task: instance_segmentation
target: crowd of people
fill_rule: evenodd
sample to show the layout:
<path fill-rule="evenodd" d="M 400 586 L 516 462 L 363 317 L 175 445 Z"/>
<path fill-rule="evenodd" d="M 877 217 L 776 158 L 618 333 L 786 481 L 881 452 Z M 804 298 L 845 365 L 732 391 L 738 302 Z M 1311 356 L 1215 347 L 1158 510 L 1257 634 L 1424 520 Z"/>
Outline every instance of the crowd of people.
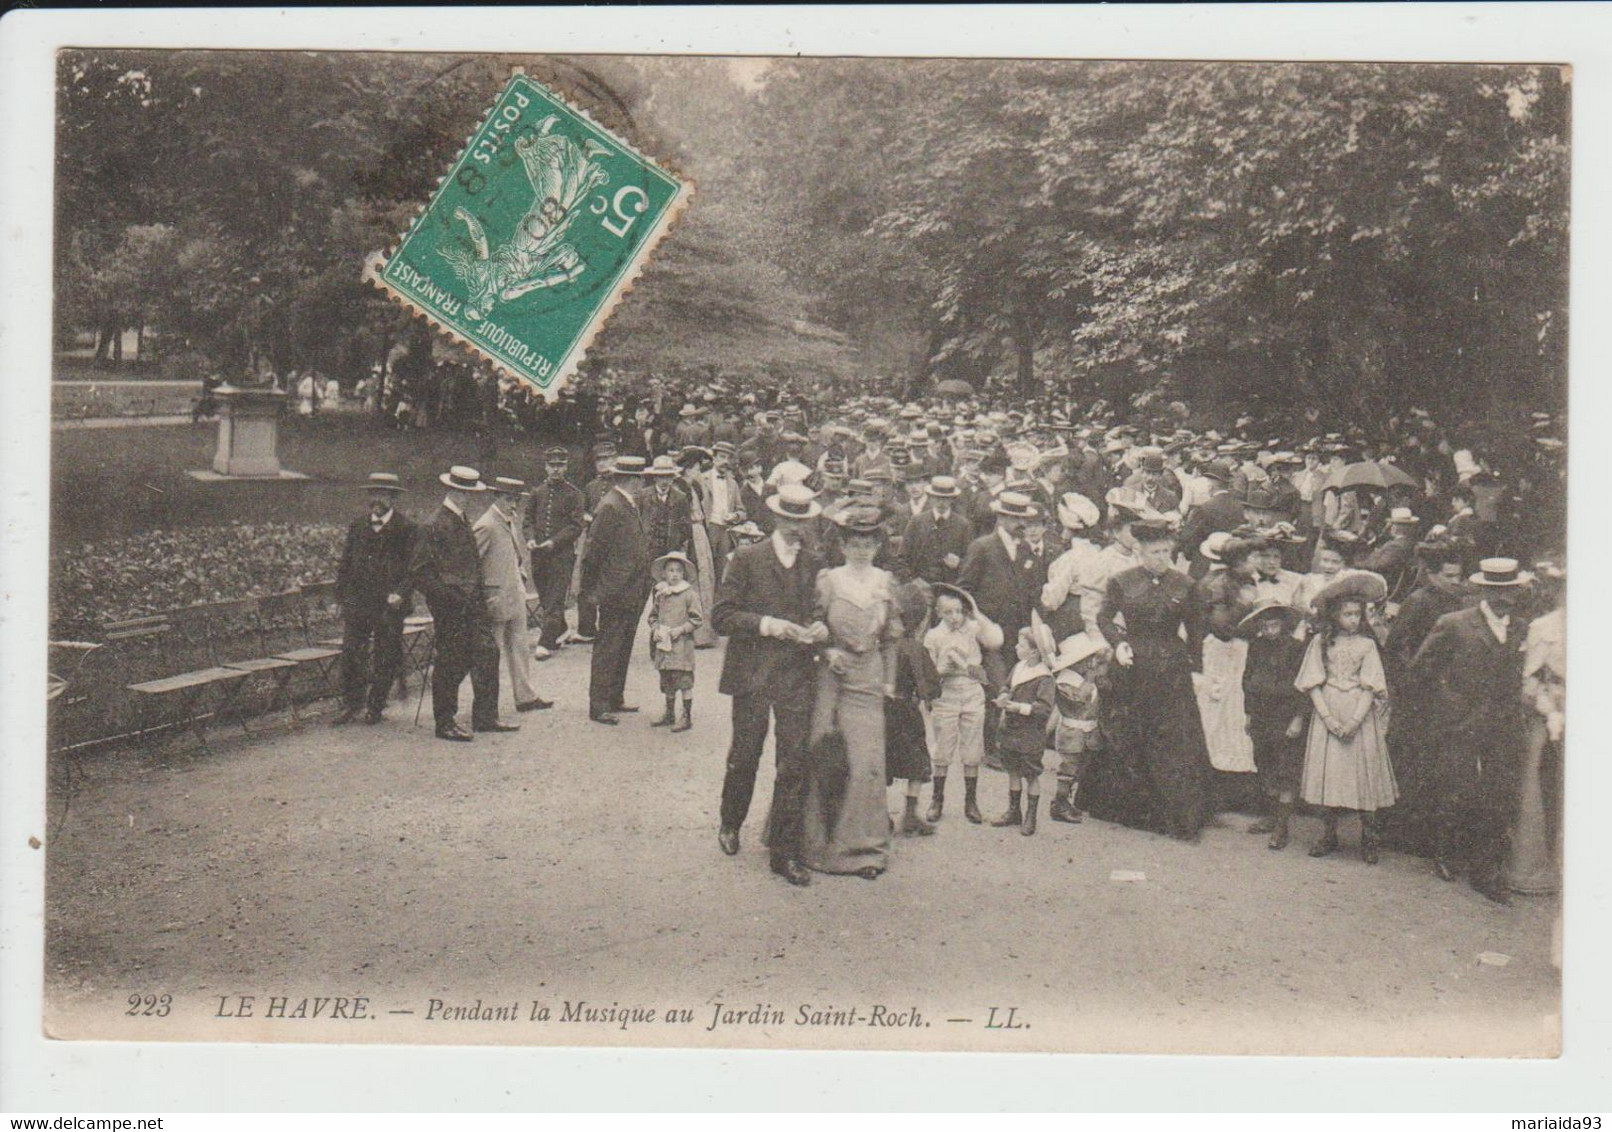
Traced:
<path fill-rule="evenodd" d="M 1286 848 L 1300 808 L 1323 818 L 1311 857 L 1339 852 L 1341 828 L 1371 865 L 1385 846 L 1430 857 L 1433 871 L 1498 901 L 1554 887 L 1565 684 L 1563 540 L 1566 475 L 1559 416 L 1536 412 L 1512 444 L 1490 452 L 1416 408 L 1379 435 L 1309 430 L 1304 416 L 1196 425 L 1182 403 L 1086 408 L 1039 399 L 1007 412 L 966 400 L 809 399 L 696 380 L 643 399 L 593 402 L 589 447 L 549 446 L 534 485 L 457 466 L 443 475 L 443 507 L 418 531 L 393 509 L 396 479 L 371 476 L 371 510 L 351 528 L 339 576 L 347 619 L 346 704 L 337 721 L 378 721 L 399 663 L 403 614 L 421 594 L 436 623 L 433 699 L 437 737 L 456 742 L 516 726 L 498 719 L 499 669 L 509 672 L 518 711 L 544 710 L 533 668 L 563 648 L 591 647 L 587 718 L 604 728 L 621 726 L 634 643 L 644 619 L 665 705 L 654 725 L 690 730 L 702 651 L 724 641 L 717 692 L 730 698 L 731 725 L 717 839 L 723 852 L 737 855 L 768 733 L 777 768 L 764 838 L 774 872 L 801 886 L 816 872 L 877 877 L 888 865 L 893 836 L 929 837 L 947 814 L 948 780 L 961 767 L 965 821 L 1038 833 L 1042 777 L 1052 770 L 1051 821 L 1073 825 L 1091 817 L 1192 841 L 1219 815 L 1244 813 L 1272 851 Z M 982 765 L 1006 776 L 1006 807 L 987 820 L 978 787 Z M 457 688 L 468 674 L 475 694 L 469 732 L 457 723 Z M 899 782 L 904 805 L 892 819 L 885 795 Z"/>

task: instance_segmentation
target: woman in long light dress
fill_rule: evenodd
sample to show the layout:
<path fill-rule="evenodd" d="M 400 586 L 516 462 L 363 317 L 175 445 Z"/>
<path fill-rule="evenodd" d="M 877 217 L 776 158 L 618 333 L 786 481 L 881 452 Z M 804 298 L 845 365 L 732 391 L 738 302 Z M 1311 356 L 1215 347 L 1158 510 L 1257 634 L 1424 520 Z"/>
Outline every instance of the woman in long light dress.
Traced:
<path fill-rule="evenodd" d="M 1236 627 L 1254 603 L 1254 588 L 1249 558 L 1263 544 L 1251 539 L 1232 538 L 1218 539 L 1211 536 L 1200 550 L 1212 563 L 1211 572 L 1197 584 L 1207 620 L 1202 649 L 1202 672 L 1193 685 L 1212 767 L 1221 773 L 1252 776 L 1256 770 L 1243 695 L 1243 678 L 1249 643 L 1237 634 Z"/>
<path fill-rule="evenodd" d="M 814 758 L 803 810 L 802 862 L 813 870 L 875 879 L 886 868 L 891 826 L 886 799 L 884 698 L 894 695 L 896 648 L 902 629 L 893 574 L 871 565 L 884 541 L 876 508 L 850 508 L 838 517 L 846 563 L 818 574 L 817 615 L 831 631 L 820 672 L 811 730 Z M 847 769 L 841 797 L 833 774 L 815 756 L 836 732 L 842 738 Z"/>
<path fill-rule="evenodd" d="M 706 521 L 709 511 L 709 500 L 701 472 L 703 463 L 709 464 L 708 450 L 696 448 L 685 451 L 683 461 L 685 489 L 689 492 L 692 527 L 691 548 L 697 569 L 696 586 L 705 609 L 714 608 L 716 581 L 718 574 Z M 707 619 L 696 627 L 694 638 L 695 648 L 702 649 L 714 647 L 720 638 Z"/>

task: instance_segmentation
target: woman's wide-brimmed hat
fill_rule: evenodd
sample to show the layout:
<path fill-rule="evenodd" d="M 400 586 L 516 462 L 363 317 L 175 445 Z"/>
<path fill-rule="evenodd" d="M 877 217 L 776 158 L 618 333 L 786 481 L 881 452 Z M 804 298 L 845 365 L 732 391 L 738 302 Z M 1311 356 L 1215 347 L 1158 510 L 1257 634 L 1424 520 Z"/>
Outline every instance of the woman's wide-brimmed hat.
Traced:
<path fill-rule="evenodd" d="M 1031 498 L 1024 494 L 1014 491 L 1002 491 L 990 505 L 991 510 L 998 515 L 1011 518 L 1030 519 L 1038 516 L 1039 512 Z"/>
<path fill-rule="evenodd" d="M 1217 563 L 1222 561 L 1222 551 L 1227 543 L 1231 542 L 1234 536 L 1230 532 L 1222 531 L 1212 532 L 1199 546 L 1199 554 L 1208 561 Z"/>
<path fill-rule="evenodd" d="M 882 534 L 884 517 L 880 508 L 873 505 L 856 504 L 845 508 L 834 515 L 833 522 L 844 534 Z"/>
<path fill-rule="evenodd" d="M 1055 660 L 1059 648 L 1054 634 L 1041 617 L 1039 611 L 1032 610 L 1030 623 L 1028 630 L 1032 642 L 1040 655 L 1042 662 L 1049 665 Z"/>
<path fill-rule="evenodd" d="M 1236 632 L 1239 636 L 1246 637 L 1253 635 L 1259 624 L 1267 619 L 1278 619 L 1282 621 L 1285 632 L 1291 633 L 1304 618 L 1304 613 L 1300 609 L 1273 598 L 1260 601 L 1237 623 Z"/>
<path fill-rule="evenodd" d="M 1468 579 L 1474 585 L 1489 588 L 1506 588 L 1526 585 L 1533 580 L 1533 574 L 1520 570 L 1517 559 L 1496 557 L 1484 559 L 1479 562 L 1479 571 Z"/>
<path fill-rule="evenodd" d="M 972 615 L 977 617 L 980 613 L 977 603 L 971 593 L 961 587 L 948 583 L 934 583 L 932 587 L 933 597 L 936 602 L 942 595 L 950 595 L 962 601 L 965 609 Z"/>
<path fill-rule="evenodd" d="M 1098 634 L 1090 631 L 1085 631 L 1071 635 L 1060 643 L 1056 657 L 1049 666 L 1055 672 L 1064 670 L 1090 657 L 1106 651 L 1108 646 L 1106 640 Z"/>
<path fill-rule="evenodd" d="M 788 483 L 781 486 L 777 492 L 766 500 L 766 504 L 773 513 L 785 519 L 798 520 L 810 520 L 822 514 L 822 507 L 817 501 L 815 492 L 801 484 Z"/>
<path fill-rule="evenodd" d="M 467 492 L 479 492 L 488 490 L 487 485 L 482 482 L 478 471 L 471 467 L 455 465 L 439 477 L 440 482 L 450 489 Z"/>
<path fill-rule="evenodd" d="M 402 485 L 399 477 L 392 473 L 372 473 L 367 476 L 365 485 L 366 490 L 384 492 L 401 493 L 406 490 Z"/>
<path fill-rule="evenodd" d="M 1095 503 L 1084 495 L 1076 492 L 1068 492 L 1060 497 L 1057 508 L 1058 517 L 1061 525 L 1070 530 L 1079 530 L 1095 527 L 1100 520 L 1100 513 Z"/>
<path fill-rule="evenodd" d="M 1380 574 L 1363 570 L 1346 570 L 1341 572 L 1317 594 L 1314 600 L 1315 607 L 1319 609 L 1343 600 L 1358 600 L 1370 605 L 1385 600 L 1388 594 L 1387 582 Z"/>
<path fill-rule="evenodd" d="M 674 561 L 683 564 L 686 578 L 691 580 L 697 577 L 697 568 L 694 563 L 687 555 L 680 551 L 672 551 L 656 559 L 651 565 L 651 574 L 655 581 L 664 581 L 665 568 L 667 564 Z"/>

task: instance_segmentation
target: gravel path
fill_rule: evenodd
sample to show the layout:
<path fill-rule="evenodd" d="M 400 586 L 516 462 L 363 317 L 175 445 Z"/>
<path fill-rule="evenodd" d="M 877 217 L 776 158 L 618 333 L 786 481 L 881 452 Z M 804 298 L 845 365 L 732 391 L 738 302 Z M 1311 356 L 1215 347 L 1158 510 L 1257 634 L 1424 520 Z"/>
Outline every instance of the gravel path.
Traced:
<path fill-rule="evenodd" d="M 769 874 L 758 839 L 772 774 L 765 764 L 741 856 L 725 859 L 714 844 L 729 702 L 714 692 L 720 652 L 701 652 L 694 731 L 680 736 L 647 727 L 659 697 L 640 642 L 628 692 L 646 711 L 609 730 L 585 720 L 587 648 L 570 648 L 537 670 L 555 711 L 519 716 L 522 732 L 451 745 L 409 725 L 414 703 L 394 705 L 382 726 L 329 729 L 321 720 L 200 751 L 107 751 L 86 758 L 68 821 L 48 845 L 47 1027 L 57 1036 L 290 1040 L 1085 1050 L 1118 1052 L 1547 1055 L 1558 1047 L 1555 899 L 1520 899 L 1508 910 L 1433 877 L 1425 861 L 1389 853 L 1376 869 L 1359 862 L 1347 822 L 1344 852 L 1317 862 L 1303 852 L 1319 827 L 1301 820 L 1289 850 L 1272 854 L 1230 814 L 1193 846 L 1089 820 L 1078 827 L 1045 823 L 1036 838 L 968 824 L 951 811 L 934 838 L 897 840 L 889 872 L 877 882 L 827 876 L 798 891 Z M 164 1017 L 130 1015 L 129 995 L 173 995 Z M 980 792 L 988 815 L 1005 803 L 1005 778 L 986 771 Z M 657 1011 L 655 1019 L 565 1015 L 613 1005 Z M 720 1006 L 752 1016 L 710 1027 Z"/>

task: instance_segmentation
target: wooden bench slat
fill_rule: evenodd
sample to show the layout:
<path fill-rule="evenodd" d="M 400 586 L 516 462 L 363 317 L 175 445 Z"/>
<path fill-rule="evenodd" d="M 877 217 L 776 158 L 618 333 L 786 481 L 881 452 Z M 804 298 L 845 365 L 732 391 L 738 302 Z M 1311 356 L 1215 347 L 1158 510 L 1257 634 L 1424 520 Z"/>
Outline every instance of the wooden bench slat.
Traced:
<path fill-rule="evenodd" d="M 276 658 L 296 663 L 301 663 L 331 659 L 340 656 L 343 650 L 338 647 L 307 647 L 288 650 L 282 653 L 276 654 Z"/>
<path fill-rule="evenodd" d="M 252 673 L 244 670 L 219 667 L 191 671 L 155 680 L 128 685 L 127 690 L 146 695 L 160 695 L 213 683 L 246 678 Z"/>
<path fill-rule="evenodd" d="M 222 667 L 250 672 L 269 671 L 296 667 L 296 662 L 288 659 L 264 657 L 252 659 L 226 662 Z"/>

